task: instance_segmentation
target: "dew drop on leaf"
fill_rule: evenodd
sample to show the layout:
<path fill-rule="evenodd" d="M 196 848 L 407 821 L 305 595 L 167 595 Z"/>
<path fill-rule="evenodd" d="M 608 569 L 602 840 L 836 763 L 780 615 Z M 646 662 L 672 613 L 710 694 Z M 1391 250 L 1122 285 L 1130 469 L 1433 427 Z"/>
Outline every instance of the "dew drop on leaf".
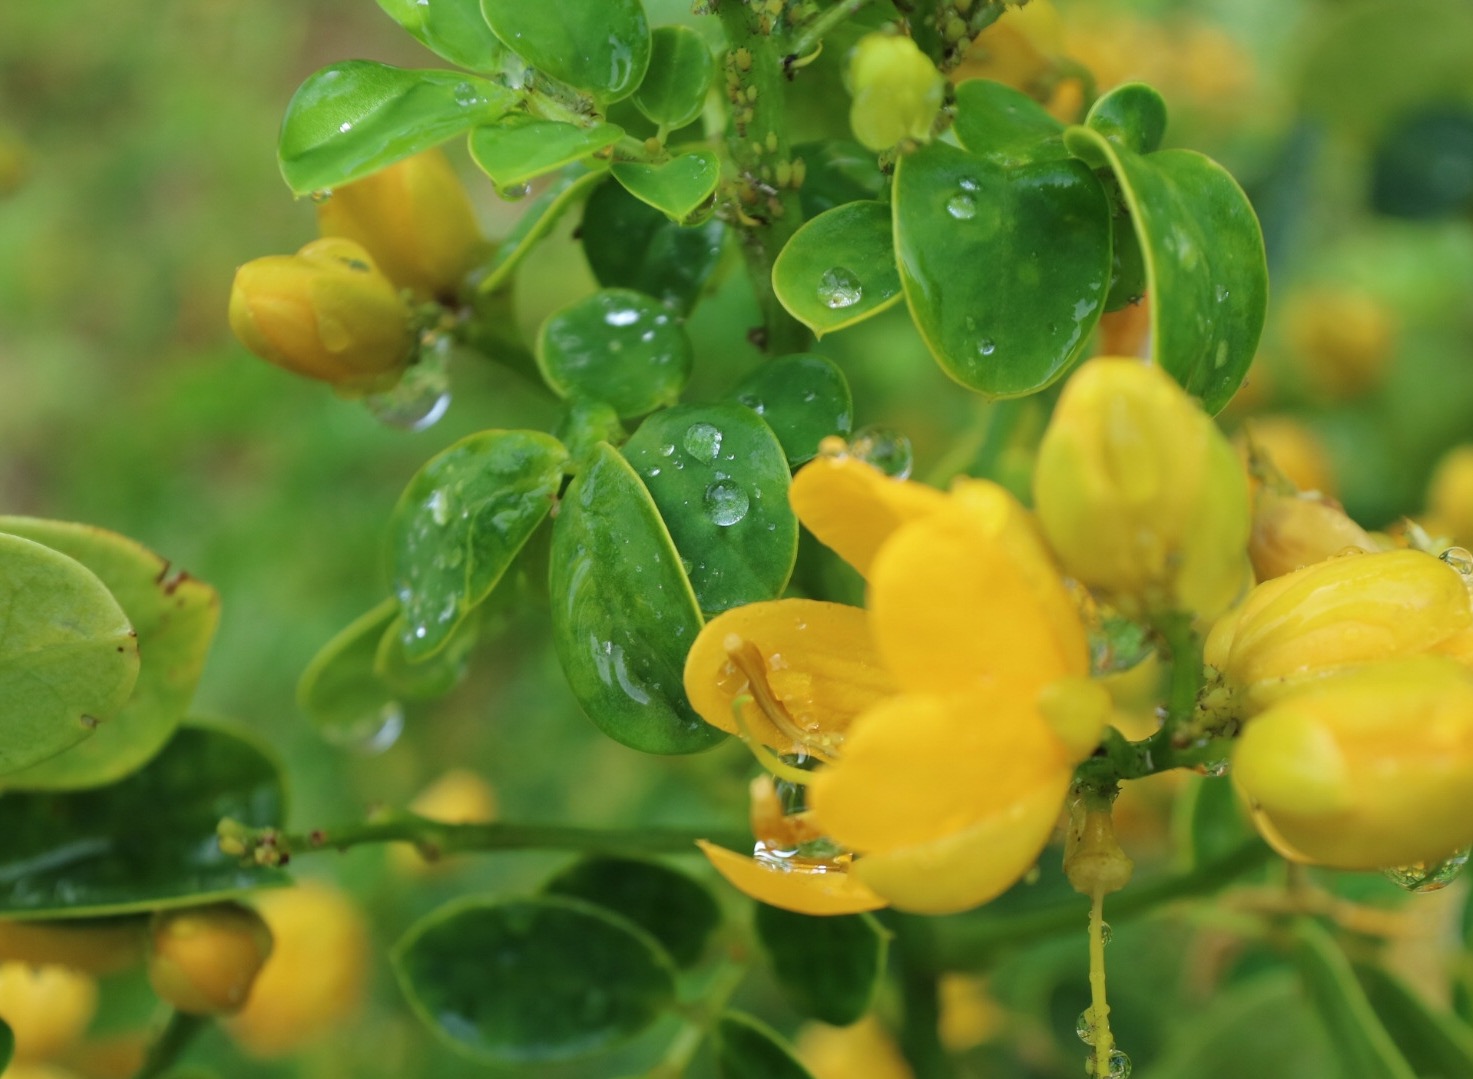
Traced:
<path fill-rule="evenodd" d="M 821 276 L 817 291 L 820 299 L 828 308 L 835 310 L 847 308 L 859 303 L 863 296 L 863 285 L 851 271 L 843 267 L 835 266 L 825 271 Z"/>
<path fill-rule="evenodd" d="M 705 507 L 712 521 L 718 526 L 727 527 L 737 524 L 746 516 L 750 503 L 748 494 L 738 483 L 729 479 L 722 479 L 714 482 L 708 486 L 704 494 Z"/>
<path fill-rule="evenodd" d="M 719 428 L 710 423 L 698 422 L 688 428 L 683 438 L 684 449 L 694 458 L 706 461 L 715 460 L 719 454 L 723 439 L 723 434 Z"/>
<path fill-rule="evenodd" d="M 909 438 L 897 432 L 880 426 L 864 427 L 854 434 L 847 447 L 847 452 L 891 476 L 903 479 L 909 477 L 913 464 L 913 451 Z"/>
<path fill-rule="evenodd" d="M 959 220 L 970 220 L 976 216 L 976 200 L 970 193 L 962 192 L 950 197 L 946 204 L 947 213 L 953 218 Z"/>

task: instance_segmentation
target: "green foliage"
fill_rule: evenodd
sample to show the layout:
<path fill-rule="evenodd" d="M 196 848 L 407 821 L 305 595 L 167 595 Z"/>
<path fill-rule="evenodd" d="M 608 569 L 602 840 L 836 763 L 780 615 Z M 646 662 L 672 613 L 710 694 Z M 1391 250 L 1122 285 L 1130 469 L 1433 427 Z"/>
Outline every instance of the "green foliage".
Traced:
<path fill-rule="evenodd" d="M 715 217 L 701 225 L 687 227 L 675 222 L 649 204 L 631 195 L 620 183 L 610 180 L 599 184 L 588 198 L 579 231 L 582 250 L 600 285 L 635 290 L 655 298 L 682 313 L 690 313 L 720 259 L 727 230 L 725 223 Z"/>
<path fill-rule="evenodd" d="M 722 1079 L 755 1079 L 758 1075 L 776 1079 L 812 1079 L 811 1074 L 795 1058 L 791 1048 L 775 1032 L 755 1018 L 738 1012 L 728 1012 L 721 1017 L 716 1029 L 718 1070 Z"/>
<path fill-rule="evenodd" d="M 614 164 L 611 169 L 613 177 L 637 198 L 665 214 L 673 221 L 680 224 L 696 224 L 710 213 L 717 185 L 720 179 L 720 164 L 715 154 L 704 149 L 677 155 L 664 163 L 627 162 Z"/>
<path fill-rule="evenodd" d="M 711 52 L 700 35 L 688 27 L 676 25 L 657 28 L 652 35 L 649 67 L 633 98 L 634 104 L 649 120 L 670 130 L 678 129 L 694 121 L 700 114 L 715 73 Z"/>
<path fill-rule="evenodd" d="M 522 3 L 517 0 L 481 0 L 482 11 L 493 32 L 529 64 L 574 87 L 586 91 L 605 104 L 625 98 L 639 86 L 650 62 L 650 27 L 640 0 L 571 0 L 555 8 Z"/>
<path fill-rule="evenodd" d="M 790 467 L 795 468 L 816 456 L 819 444 L 827 436 L 848 436 L 852 428 L 853 404 L 850 389 L 842 371 L 826 358 L 813 354 L 800 354 L 776 358 L 754 371 L 729 395 L 732 399 L 756 412 L 774 432 L 782 446 Z"/>
<path fill-rule="evenodd" d="M 495 73 L 506 63 L 509 54 L 482 17 L 478 0 L 378 0 L 379 7 L 420 42 L 440 56 L 459 66 L 483 73 Z"/>
<path fill-rule="evenodd" d="M 512 113 L 496 123 L 477 127 L 471 133 L 469 144 L 472 158 L 500 189 L 509 190 L 565 166 L 582 160 L 610 146 L 623 136 L 622 129 L 612 124 L 598 124 L 589 128 L 567 123 L 537 120 L 522 114 Z"/>
<path fill-rule="evenodd" d="M 900 277 L 894 262 L 890 206 L 880 202 L 854 201 L 830 209 L 808 221 L 792 236 L 773 266 L 773 289 L 789 312 L 818 336 L 854 325 L 893 306 L 901 297 Z"/>
<path fill-rule="evenodd" d="M 868 1012 L 882 981 L 890 935 L 870 914 L 818 918 L 797 914 L 759 903 L 754 907 L 754 926 L 787 1001 L 802 1014 L 836 1026 L 854 1023 Z"/>

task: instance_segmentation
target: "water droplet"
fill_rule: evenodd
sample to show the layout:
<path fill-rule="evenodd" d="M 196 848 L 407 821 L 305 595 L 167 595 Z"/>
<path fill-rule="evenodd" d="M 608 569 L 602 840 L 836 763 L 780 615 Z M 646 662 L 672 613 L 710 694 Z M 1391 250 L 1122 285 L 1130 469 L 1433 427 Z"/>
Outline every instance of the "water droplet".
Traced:
<path fill-rule="evenodd" d="M 1087 1008 L 1079 1014 L 1076 1024 L 1075 1032 L 1079 1039 L 1086 1045 L 1094 1045 L 1096 1034 L 1092 1008 Z"/>
<path fill-rule="evenodd" d="M 636 308 L 614 308 L 606 311 L 604 315 L 604 320 L 607 325 L 618 327 L 627 327 L 638 321 L 640 314 Z"/>
<path fill-rule="evenodd" d="M 710 423 L 698 422 L 688 428 L 683 438 L 684 447 L 687 453 L 698 460 L 715 460 L 719 454 L 723 438 L 723 434 L 719 428 Z"/>
<path fill-rule="evenodd" d="M 1101 922 L 1101 938 L 1103 944 L 1108 945 L 1112 939 L 1112 930 L 1108 922 Z"/>
<path fill-rule="evenodd" d="M 1122 1051 L 1117 1049 L 1110 1052 L 1103 1079 L 1128 1079 L 1131 1073 L 1132 1067 L 1129 1057 Z M 1092 1054 L 1086 1061 L 1085 1072 L 1087 1076 L 1094 1077 L 1098 1075 L 1095 1062 L 1095 1058 Z"/>
<path fill-rule="evenodd" d="M 1215 290 L 1215 295 L 1217 302 L 1221 303 L 1226 301 L 1230 295 L 1230 291 L 1222 285 L 1218 285 Z"/>
<path fill-rule="evenodd" d="M 430 512 L 435 524 L 442 526 L 448 523 L 450 514 L 449 498 L 443 489 L 435 489 L 427 501 L 426 505 Z"/>
<path fill-rule="evenodd" d="M 529 183 L 521 183 L 512 185 L 496 186 L 497 195 L 504 201 L 517 201 L 526 197 L 530 192 L 531 188 Z"/>
<path fill-rule="evenodd" d="M 402 733 L 404 725 L 404 712 L 399 702 L 393 700 L 384 703 L 378 710 L 366 714 L 351 723 L 325 725 L 321 728 L 324 738 L 333 743 L 368 756 L 381 754 L 394 745 Z"/>
<path fill-rule="evenodd" d="M 847 308 L 859 303 L 863 296 L 863 285 L 851 271 L 843 267 L 835 266 L 825 271 L 821 277 L 817 291 L 820 299 L 828 308 L 835 310 Z"/>
<path fill-rule="evenodd" d="M 440 420 L 448 409 L 451 399 L 448 377 L 442 365 L 431 363 L 420 363 L 410 368 L 395 387 L 382 393 L 369 395 L 363 398 L 364 405 L 378 420 L 386 425 L 410 431 L 420 431 L 428 428 Z"/>
<path fill-rule="evenodd" d="M 1470 857 L 1470 849 L 1466 848 L 1440 860 L 1415 862 L 1404 866 L 1386 868 L 1382 871 L 1386 877 L 1403 889 L 1416 893 L 1426 893 L 1440 890 L 1446 887 L 1460 875 Z"/>
<path fill-rule="evenodd" d="M 320 204 L 325 202 L 331 199 L 333 195 L 332 189 L 320 189 L 311 193 L 310 198 L 313 203 Z"/>
<path fill-rule="evenodd" d="M 661 446 L 658 451 L 661 456 L 669 457 L 675 453 L 675 445 L 667 443 Z"/>
<path fill-rule="evenodd" d="M 980 355 L 985 356 L 990 356 L 996 351 L 996 344 L 991 338 L 982 338 L 977 345 L 977 350 Z"/>
<path fill-rule="evenodd" d="M 1465 548 L 1455 546 L 1445 550 L 1439 555 L 1440 559 L 1456 570 L 1460 574 L 1466 577 L 1473 576 L 1473 553 Z"/>
<path fill-rule="evenodd" d="M 909 439 L 902 434 L 881 426 L 870 426 L 856 432 L 847 446 L 847 452 L 891 476 L 903 479 L 909 477 L 913 463 L 913 450 Z"/>
<path fill-rule="evenodd" d="M 975 217 L 977 210 L 975 197 L 964 191 L 950 197 L 946 204 L 946 210 L 951 217 L 958 220 L 969 220 Z"/>
<path fill-rule="evenodd" d="M 468 82 L 461 82 L 456 85 L 453 91 L 453 96 L 456 104 L 464 108 L 472 108 L 484 104 L 485 100 L 477 90 L 475 86 Z"/>
<path fill-rule="evenodd" d="M 704 496 L 705 507 L 712 521 L 718 526 L 725 527 L 737 524 L 746 516 L 750 505 L 748 493 L 733 480 L 723 479 L 714 482 L 707 487 Z"/>

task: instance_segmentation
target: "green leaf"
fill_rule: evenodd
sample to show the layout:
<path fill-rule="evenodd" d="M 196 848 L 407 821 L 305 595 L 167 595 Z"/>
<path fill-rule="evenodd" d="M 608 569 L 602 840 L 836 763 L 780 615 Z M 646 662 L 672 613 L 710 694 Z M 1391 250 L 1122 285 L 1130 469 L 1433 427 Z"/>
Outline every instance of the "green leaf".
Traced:
<path fill-rule="evenodd" d="M 1381 967 L 1356 963 L 1352 969 L 1370 1004 L 1401 1052 L 1421 1079 L 1462 1079 L 1473 1074 L 1473 1029 L 1448 1012 L 1433 1009 L 1428 1002 L 1395 975 Z"/>
<path fill-rule="evenodd" d="M 610 167 L 615 179 L 637 198 L 659 210 L 677 223 L 687 223 L 713 205 L 715 191 L 720 179 L 720 166 L 716 154 L 708 150 L 698 150 L 676 156 L 663 163 L 619 162 Z"/>
<path fill-rule="evenodd" d="M 700 34 L 687 26 L 674 25 L 657 28 L 652 34 L 649 66 L 633 97 L 634 105 L 651 121 L 670 130 L 676 130 L 694 121 L 701 113 L 715 73 L 714 57 Z"/>
<path fill-rule="evenodd" d="M 606 170 L 579 163 L 564 168 L 544 192 L 529 204 L 509 233 L 499 244 L 494 257 L 482 273 L 476 287 L 481 294 L 491 293 L 506 283 L 523 258 L 551 231 L 563 214 L 595 185 Z"/>
<path fill-rule="evenodd" d="M 0 1074 L 8 1068 L 14 1053 L 14 1038 L 13 1031 L 3 1018 L 0 1018 Z"/>
<path fill-rule="evenodd" d="M 793 147 L 793 162 L 802 162 L 803 180 L 799 193 L 805 219 L 811 219 L 828 210 L 849 202 L 877 199 L 886 187 L 886 176 L 879 168 L 878 155 L 854 141 L 837 139 L 800 144 Z"/>
<path fill-rule="evenodd" d="M 141 770 L 112 785 L 93 790 L 63 793 L 8 793 L 0 796 L 0 818 L 6 822 L 5 842 L 0 853 L 0 917 L 87 917 L 141 912 L 166 907 L 197 905 L 287 880 L 280 870 L 244 864 L 218 850 L 216 826 L 226 816 L 252 828 L 280 825 L 286 816 L 286 797 L 276 761 L 254 737 L 238 727 L 191 721 L 180 728 L 166 747 Z"/>
<path fill-rule="evenodd" d="M 780 595 L 793 569 L 799 526 L 786 498 L 791 479 L 784 451 L 770 428 L 751 409 L 733 404 L 674 407 L 651 415 L 625 444 L 622 452 L 646 486 L 671 536 L 702 612 L 709 614 Z"/>
<path fill-rule="evenodd" d="M 481 13 L 479 0 L 378 0 L 379 7 L 420 42 L 443 58 L 470 70 L 491 73 L 500 70 L 506 59 L 506 48 L 492 32 Z"/>
<path fill-rule="evenodd" d="M 382 640 L 392 631 L 398 614 L 398 602 L 390 597 L 348 625 L 323 646 L 306 667 L 298 683 L 296 696 L 299 708 L 313 721 L 325 738 L 343 746 L 369 744 L 386 726 L 402 723 L 402 709 L 397 696 L 376 674 L 375 668 Z"/>
<path fill-rule="evenodd" d="M 1081 163 L 1049 157 L 1040 148 L 1038 159 L 1011 166 L 941 143 L 933 143 L 899 159 L 895 181 L 895 249 L 907 303 L 918 330 L 945 372 L 965 386 L 999 398 L 1036 392 L 1059 378 L 1086 347 L 1103 307 L 1110 274 L 1109 208 L 1100 183 Z"/>
<path fill-rule="evenodd" d="M 137 680 L 125 705 L 111 722 L 100 725 L 93 736 L 64 753 L 4 779 L 5 787 L 30 789 L 72 789 L 107 784 L 140 768 L 166 744 L 187 712 L 202 673 L 219 619 L 219 597 L 213 588 L 182 571 L 171 571 L 170 563 L 129 538 L 91 526 L 30 518 L 0 517 L 0 531 L 32 539 L 77 560 L 94 573 L 110 591 L 135 631 L 139 664 Z"/>
<path fill-rule="evenodd" d="M 712 933 L 721 923 L 721 911 L 708 889 L 685 874 L 654 861 L 589 855 L 560 872 L 544 885 L 543 893 L 579 899 L 609 909 L 642 929 L 662 945 L 678 967 L 691 967 L 701 958 Z"/>
<path fill-rule="evenodd" d="M 128 701 L 140 672 L 138 642 L 125 613 L 103 581 L 76 560 L 33 541 L 11 535 L 0 535 L 0 701 L 0 776 L 38 763 L 92 736 L 99 723 L 114 720 Z"/>
<path fill-rule="evenodd" d="M 1189 150 L 1166 150 L 1142 156 L 1088 127 L 1073 127 L 1064 136 L 1070 150 L 1095 167 L 1109 167 L 1119 184 L 1144 258 L 1146 285 L 1151 305 L 1151 342 L 1156 360 L 1191 393 L 1201 398 L 1207 411 L 1217 413 L 1238 389 L 1256 352 L 1267 300 L 1267 273 L 1261 229 L 1248 200 L 1231 176 L 1212 160 Z"/>
<path fill-rule="evenodd" d="M 561 0 L 556 4 L 529 3 L 524 0 L 481 0 L 484 17 L 499 38 L 533 67 L 590 94 L 606 105 L 630 95 L 644 77 L 650 61 L 651 42 L 649 26 L 641 0 Z"/>
<path fill-rule="evenodd" d="M 628 435 L 615 411 L 606 403 L 585 398 L 575 398 L 566 402 L 554 434 L 567 447 L 571 463 L 568 470 L 572 473 L 579 471 L 583 462 L 600 442 L 606 442 L 612 445 L 622 443 Z"/>
<path fill-rule="evenodd" d="M 1018 164 L 1040 160 L 1056 160 L 1062 157 L 1060 142 L 1065 125 L 1055 118 L 1040 104 L 1025 94 L 1004 84 L 983 79 L 965 81 L 956 88 L 956 115 L 954 131 L 961 145 L 968 150 L 1003 165 Z"/>
<path fill-rule="evenodd" d="M 1416 1074 L 1380 1021 L 1356 979 L 1349 962 L 1329 933 L 1316 922 L 1304 917 L 1294 924 L 1295 955 L 1306 989 L 1347 1079 L 1416 1079 Z"/>
<path fill-rule="evenodd" d="M 658 301 L 629 289 L 604 289 L 555 311 L 542 325 L 537 342 L 537 363 L 548 384 L 563 398 L 587 397 L 610 404 L 621 417 L 640 415 L 677 400 L 691 373 L 692 345 L 679 319 Z"/>
<path fill-rule="evenodd" d="M 790 1005 L 802 1014 L 839 1027 L 855 1022 L 869 1010 L 882 979 L 890 934 L 869 914 L 823 917 L 803 915 L 758 903 L 754 915 L 755 930 L 771 963 L 779 985 Z"/>
<path fill-rule="evenodd" d="M 821 338 L 825 333 L 848 327 L 890 308 L 902 298 L 900 278 L 895 261 L 890 207 L 886 203 L 863 201 L 838 206 L 810 220 L 797 230 L 775 260 L 772 272 L 773 290 L 787 311 Z"/>
<path fill-rule="evenodd" d="M 1140 83 L 1127 83 L 1111 90 L 1099 98 L 1090 109 L 1083 123 L 1110 141 L 1137 154 L 1152 154 L 1158 149 L 1165 133 L 1167 122 L 1167 110 L 1161 95 L 1150 86 Z"/>
<path fill-rule="evenodd" d="M 412 927 L 394 950 L 393 961 L 402 989 L 418 1016 L 453 1049 L 476 1060 L 493 1063 L 530 1064 L 569 1060 L 613 1048 L 648 1026 L 674 1002 L 674 970 L 655 940 L 626 920 L 589 903 L 561 897 L 498 902 L 472 898 L 444 906 Z"/>
<path fill-rule="evenodd" d="M 819 443 L 830 435 L 846 436 L 852 431 L 853 404 L 848 382 L 841 370 L 826 358 L 815 354 L 794 354 L 769 361 L 760 366 L 729 394 L 729 398 L 755 411 L 774 432 L 782 445 L 790 467 L 795 468 L 816 456 Z"/>
<path fill-rule="evenodd" d="M 700 751 L 717 743 L 724 735 L 698 718 L 683 694 L 683 672 L 686 653 L 704 623 L 672 542 L 650 496 L 629 464 L 612 447 L 597 447 L 564 496 L 553 528 L 550 575 L 554 641 L 571 690 L 593 722 L 615 740 L 645 752 L 671 754 Z"/>
<path fill-rule="evenodd" d="M 590 156 L 618 141 L 623 135 L 623 129 L 611 124 L 599 122 L 588 128 L 573 124 L 540 120 L 518 113 L 511 113 L 494 124 L 478 127 L 470 133 L 469 146 L 472 158 L 500 189 L 512 188 Z"/>
<path fill-rule="evenodd" d="M 1173 809 L 1172 829 L 1178 845 L 1188 860 L 1184 868 L 1190 870 L 1229 854 L 1254 837 L 1255 833 L 1238 804 L 1231 780 L 1225 777 L 1202 776 L 1189 778 Z"/>
<path fill-rule="evenodd" d="M 460 684 L 468 668 L 469 656 L 480 636 L 481 622 L 474 618 L 463 619 L 451 634 L 447 643 L 427 659 L 413 660 L 405 653 L 404 640 L 411 634 L 401 613 L 394 618 L 380 638 L 372 662 L 372 676 L 397 699 L 433 699 L 444 695 Z"/>
<path fill-rule="evenodd" d="M 502 86 L 472 75 L 438 70 L 406 70 L 371 61 L 353 60 L 332 65 L 309 76 L 288 104 L 279 136 L 278 155 L 282 175 L 294 193 L 302 195 L 348 183 L 444 141 L 464 131 L 502 116 L 516 106 L 517 94 Z"/>
<path fill-rule="evenodd" d="M 389 559 L 393 587 L 403 619 L 402 650 L 409 662 L 422 661 L 441 649 L 468 614 L 485 599 L 554 503 L 569 455 L 559 441 L 542 432 L 493 430 L 466 437 L 429 460 L 406 486 L 391 515 L 389 525 Z"/>
<path fill-rule="evenodd" d="M 811 1073 L 796 1059 L 791 1048 L 770 1028 L 753 1017 L 730 1010 L 721 1016 L 714 1031 L 718 1073 L 722 1079 L 813 1079 Z"/>
<path fill-rule="evenodd" d="M 600 185 L 587 200 L 579 233 L 585 256 L 598 282 L 603 286 L 629 288 L 650 295 L 683 314 L 688 314 L 719 262 L 727 226 L 716 217 L 693 227 L 680 226 L 646 203 L 629 194 L 622 185 L 611 180 Z"/>

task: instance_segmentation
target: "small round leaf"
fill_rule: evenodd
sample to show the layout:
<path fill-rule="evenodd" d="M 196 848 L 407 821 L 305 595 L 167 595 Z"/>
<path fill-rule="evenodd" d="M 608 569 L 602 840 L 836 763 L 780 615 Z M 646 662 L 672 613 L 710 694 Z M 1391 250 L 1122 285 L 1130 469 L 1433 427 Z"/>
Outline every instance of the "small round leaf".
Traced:
<path fill-rule="evenodd" d="M 1158 149 L 1166 131 L 1167 115 L 1165 103 L 1157 91 L 1142 83 L 1128 83 L 1113 89 L 1099 98 L 1090 109 L 1084 123 L 1109 140 L 1138 154 L 1149 154 Z"/>
<path fill-rule="evenodd" d="M 506 58 L 506 48 L 492 32 L 482 16 L 479 0 L 378 0 L 379 7 L 420 42 L 443 58 L 474 71 L 493 73 L 500 69 Z"/>
<path fill-rule="evenodd" d="M 678 129 L 695 120 L 701 113 L 715 73 L 714 59 L 704 40 L 697 32 L 685 25 L 662 26 L 653 32 L 649 66 L 633 98 L 634 104 L 649 120 L 670 130 Z"/>
<path fill-rule="evenodd" d="M 470 133 L 469 145 L 472 158 L 500 189 L 513 188 L 596 153 L 618 141 L 624 130 L 612 124 L 597 123 L 590 127 L 582 127 L 574 124 L 539 120 L 513 112 L 494 124 L 478 127 Z"/>
<path fill-rule="evenodd" d="M 711 206 L 720 177 L 720 167 L 718 157 L 710 150 L 699 150 L 679 155 L 659 164 L 636 162 L 615 163 L 611 168 L 612 176 L 634 196 L 659 210 L 677 223 L 687 223 L 698 217 Z"/>
<path fill-rule="evenodd" d="M 821 338 L 825 333 L 851 326 L 893 306 L 902 296 L 899 273 L 895 261 L 890 205 L 863 200 L 836 207 L 805 223 L 790 239 L 774 262 L 772 274 L 774 292 L 787 311 Z"/>
<path fill-rule="evenodd" d="M 700 959 L 709 939 L 721 921 L 720 908 L 707 888 L 683 873 L 654 861 L 604 856 L 588 856 L 566 868 L 546 883 L 544 893 L 585 900 L 610 910 L 634 923 L 660 942 L 678 967 L 690 967 Z"/>
<path fill-rule="evenodd" d="M 754 920 L 757 934 L 770 960 L 779 985 L 790 1004 L 802 1014 L 835 1026 L 856 1022 L 869 1010 L 883 974 L 890 935 L 868 914 L 816 917 L 795 913 L 760 903 L 755 906 Z"/>
<path fill-rule="evenodd" d="M 775 433 L 783 447 L 790 467 L 795 468 L 816 456 L 820 440 L 831 435 L 847 436 L 852 430 L 853 404 L 848 382 L 841 370 L 826 358 L 815 354 L 797 354 L 774 359 L 761 365 L 727 397 L 755 411 Z"/>
<path fill-rule="evenodd" d="M 650 61 L 651 37 L 648 22 L 641 0 L 561 0 L 556 4 L 530 3 L 525 0 L 480 0 L 484 17 L 501 41 L 537 69 L 590 94 L 606 105 L 630 95 L 645 76 Z"/>

